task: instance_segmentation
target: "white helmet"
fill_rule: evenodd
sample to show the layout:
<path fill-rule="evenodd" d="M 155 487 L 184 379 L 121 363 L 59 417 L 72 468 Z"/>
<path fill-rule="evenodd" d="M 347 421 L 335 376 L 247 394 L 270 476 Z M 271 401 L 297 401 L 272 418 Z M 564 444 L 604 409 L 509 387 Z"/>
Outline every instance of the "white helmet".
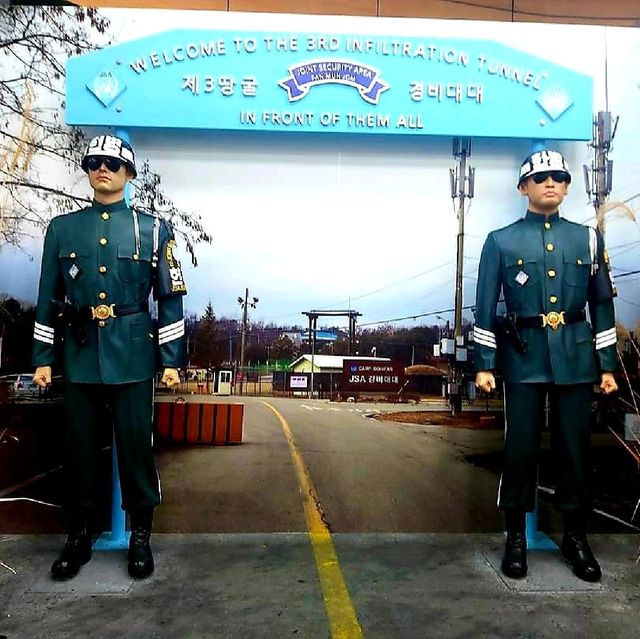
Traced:
<path fill-rule="evenodd" d="M 544 150 L 533 153 L 525 159 L 520 168 L 518 186 L 528 178 L 539 173 L 551 171 L 558 171 L 566 174 L 566 182 L 571 183 L 571 177 L 567 163 L 563 156 L 557 151 Z"/>
<path fill-rule="evenodd" d="M 137 174 L 134 152 L 130 144 L 126 141 L 116 136 L 107 134 L 94 137 L 89 143 L 84 153 L 81 166 L 85 172 L 88 172 L 87 162 L 88 158 L 97 156 L 102 157 L 111 157 L 119 160 L 131 169 L 134 179 Z"/>

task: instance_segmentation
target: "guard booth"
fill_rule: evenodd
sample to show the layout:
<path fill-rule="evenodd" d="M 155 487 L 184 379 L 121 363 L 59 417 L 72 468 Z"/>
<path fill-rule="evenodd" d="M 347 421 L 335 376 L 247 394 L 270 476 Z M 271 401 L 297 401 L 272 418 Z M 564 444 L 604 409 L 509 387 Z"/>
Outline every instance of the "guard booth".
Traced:
<path fill-rule="evenodd" d="M 222 369 L 214 372 L 214 379 L 213 394 L 228 396 L 232 394 L 232 387 L 233 371 L 229 369 Z"/>

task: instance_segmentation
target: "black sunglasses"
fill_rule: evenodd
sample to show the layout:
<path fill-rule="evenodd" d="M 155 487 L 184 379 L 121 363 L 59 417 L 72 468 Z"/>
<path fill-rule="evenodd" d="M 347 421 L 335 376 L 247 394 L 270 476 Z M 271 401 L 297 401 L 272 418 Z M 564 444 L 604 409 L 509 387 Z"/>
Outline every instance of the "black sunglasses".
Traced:
<path fill-rule="evenodd" d="M 118 172 L 123 164 L 119 159 L 110 157 L 100 156 L 92 156 L 87 158 L 86 165 L 90 171 L 96 171 L 104 164 L 109 172 Z"/>
<path fill-rule="evenodd" d="M 554 182 L 559 183 L 570 183 L 570 178 L 568 173 L 564 171 L 546 171 L 544 172 L 537 173 L 531 176 L 533 180 L 536 184 L 541 184 L 546 181 L 548 177 L 551 177 Z"/>

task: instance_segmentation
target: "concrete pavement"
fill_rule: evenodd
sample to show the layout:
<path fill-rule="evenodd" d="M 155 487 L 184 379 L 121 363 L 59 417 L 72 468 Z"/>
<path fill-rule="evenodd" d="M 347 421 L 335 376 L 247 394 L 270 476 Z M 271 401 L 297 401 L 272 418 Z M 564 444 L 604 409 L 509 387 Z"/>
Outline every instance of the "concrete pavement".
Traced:
<path fill-rule="evenodd" d="M 307 535 L 302 533 L 258 534 L 154 535 L 157 570 L 149 580 L 133 583 L 127 576 L 124 552 L 97 553 L 76 579 L 60 584 L 49 580 L 48 569 L 64 538 L 60 536 L 0 536 L 0 560 L 16 574 L 0 565 L 0 634 L 10 639 L 75 639 L 81 637 L 133 639 L 279 639 L 288 637 L 320 639 L 331 636 Z M 602 584 L 587 584 L 576 579 L 555 553 L 530 553 L 530 577 L 517 583 L 503 578 L 495 568 L 501 552 L 502 535 L 399 534 L 335 534 L 334 539 L 344 576 L 364 637 L 371 639 L 487 638 L 635 639 L 640 615 L 640 569 L 635 563 L 638 537 L 622 535 L 593 536 L 593 545 L 604 566 Z"/>

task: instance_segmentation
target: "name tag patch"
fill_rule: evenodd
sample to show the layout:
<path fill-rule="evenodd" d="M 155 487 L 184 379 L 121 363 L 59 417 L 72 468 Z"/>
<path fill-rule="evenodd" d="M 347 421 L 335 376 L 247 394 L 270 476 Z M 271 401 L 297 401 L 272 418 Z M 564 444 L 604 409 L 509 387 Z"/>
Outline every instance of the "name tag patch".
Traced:
<path fill-rule="evenodd" d="M 167 263 L 169 276 L 171 280 L 171 293 L 186 293 L 186 288 L 180 264 L 173 254 L 173 249 L 175 246 L 175 240 L 170 240 L 167 244 L 165 255 L 166 261 Z"/>

